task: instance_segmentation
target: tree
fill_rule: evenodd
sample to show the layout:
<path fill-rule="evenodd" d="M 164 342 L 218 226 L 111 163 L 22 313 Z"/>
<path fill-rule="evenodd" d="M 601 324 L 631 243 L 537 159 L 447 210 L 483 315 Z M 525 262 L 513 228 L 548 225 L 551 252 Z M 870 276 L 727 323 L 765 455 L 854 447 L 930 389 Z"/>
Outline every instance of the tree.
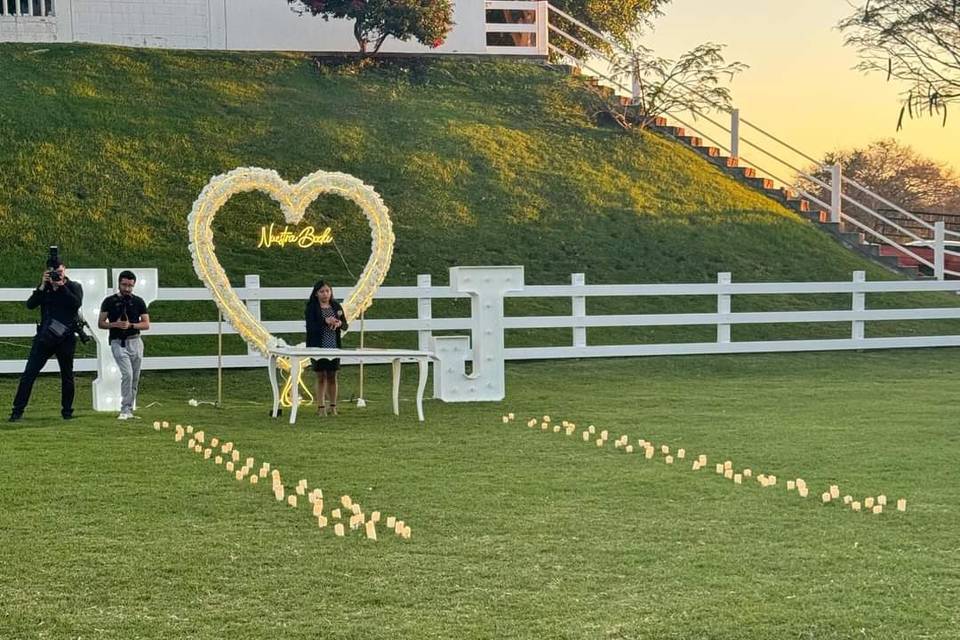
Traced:
<path fill-rule="evenodd" d="M 648 128 L 657 118 L 672 112 L 691 112 L 694 118 L 711 111 L 729 109 L 731 105 L 730 89 L 723 84 L 748 67 L 743 62 L 725 62 L 722 52 L 725 45 L 714 43 L 702 43 L 674 60 L 655 56 L 652 50 L 635 43 L 629 43 L 624 55 L 616 57 L 612 77 L 622 87 L 638 90 L 634 104 L 621 105 L 604 100 L 600 109 L 627 129 L 634 123 L 641 128 Z"/>
<path fill-rule="evenodd" d="M 648 25 L 651 18 L 661 14 L 662 8 L 670 0 L 553 0 L 551 4 L 583 22 L 595 30 L 609 35 L 621 42 L 625 42 L 635 35 L 642 26 Z"/>
<path fill-rule="evenodd" d="M 874 142 L 863 148 L 832 152 L 825 155 L 822 165 L 808 169 L 806 173 L 830 184 L 830 167 L 836 163 L 840 164 L 845 175 L 893 203 L 909 211 L 921 211 L 935 213 L 960 213 L 960 176 L 943 164 L 922 156 L 909 146 L 900 144 L 892 138 Z M 876 211 L 890 209 L 888 205 L 846 184 L 843 193 Z M 801 188 L 825 202 L 830 203 L 830 191 L 810 180 L 801 180 Z M 848 203 L 845 207 L 847 215 L 867 219 L 868 215 Z"/>
<path fill-rule="evenodd" d="M 898 130 L 902 127 L 904 116 L 939 115 L 946 125 L 947 105 L 960 101 L 960 3 L 956 0 L 867 0 L 856 12 L 840 22 L 838 26 L 846 34 L 845 43 L 858 49 L 861 60 L 857 68 L 867 72 L 884 72 L 888 80 L 895 79 L 908 83 L 897 124 Z"/>
<path fill-rule="evenodd" d="M 354 35 L 361 53 L 375 55 L 380 49 L 386 39 L 391 36 L 403 41 L 413 38 L 422 44 L 435 48 L 442 45 L 453 23 L 453 10 L 450 0 L 287 0 L 293 10 L 301 15 L 308 12 L 314 16 L 321 16 L 326 20 L 332 18 L 354 20 Z"/>
<path fill-rule="evenodd" d="M 722 83 L 732 81 L 733 77 L 747 68 L 746 64 L 739 62 L 726 62 L 721 51 L 726 45 L 708 42 L 699 45 L 683 54 L 676 61 L 655 56 L 651 49 L 634 44 L 631 64 L 638 88 L 637 106 L 643 115 L 641 126 L 648 126 L 655 118 L 673 111 L 692 112 L 694 119 L 700 114 L 717 110 L 728 110 L 731 106 L 731 96 L 729 88 Z"/>

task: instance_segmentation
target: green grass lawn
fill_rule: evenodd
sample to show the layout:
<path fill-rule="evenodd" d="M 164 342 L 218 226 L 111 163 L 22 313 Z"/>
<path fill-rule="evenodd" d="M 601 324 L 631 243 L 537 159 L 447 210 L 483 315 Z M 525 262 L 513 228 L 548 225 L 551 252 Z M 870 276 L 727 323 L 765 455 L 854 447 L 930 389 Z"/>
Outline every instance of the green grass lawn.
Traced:
<path fill-rule="evenodd" d="M 189 407 L 187 399 L 213 399 L 217 383 L 212 373 L 146 373 L 141 387 L 142 421 L 127 424 L 86 410 L 71 424 L 58 420 L 56 377 L 42 377 L 24 423 L 0 426 L 0 467 L 5 471 L 0 510 L 0 638 L 912 638 L 956 638 L 960 617 L 960 562 L 957 470 L 960 350 L 633 359 L 526 363 L 507 366 L 508 400 L 502 403 L 450 404 L 427 401 L 425 425 L 415 422 L 413 376 L 407 371 L 400 418 L 392 416 L 384 368 L 369 369 L 368 409 L 345 408 L 335 420 L 303 415 L 296 427 L 266 419 L 269 392 L 264 371 L 227 371 L 224 409 Z M 382 535 L 378 543 L 318 529 L 307 509 L 277 504 L 266 483 L 253 488 L 149 427 L 155 418 L 194 425 L 281 469 L 288 485 L 305 477 L 331 500 L 346 492 L 365 507 L 403 518 L 414 529 L 411 541 Z M 624 434 L 708 455 L 711 468 L 700 472 L 585 443 L 579 438 L 527 429 L 525 418 L 545 415 Z M 908 511 L 869 515 L 819 503 L 819 493 L 838 483 L 842 493 L 908 498 Z M 738 467 L 779 476 L 778 487 L 738 486 L 713 474 L 713 462 L 730 458 Z M 800 476 L 812 487 L 807 500 L 785 490 L 784 480 Z M 356 370 L 344 370 L 343 396 L 356 392 Z M 16 380 L 0 377 L 0 400 L 10 401 Z M 80 382 L 78 407 L 89 406 L 89 377 Z M 514 411 L 518 421 L 504 426 L 501 414 Z"/>

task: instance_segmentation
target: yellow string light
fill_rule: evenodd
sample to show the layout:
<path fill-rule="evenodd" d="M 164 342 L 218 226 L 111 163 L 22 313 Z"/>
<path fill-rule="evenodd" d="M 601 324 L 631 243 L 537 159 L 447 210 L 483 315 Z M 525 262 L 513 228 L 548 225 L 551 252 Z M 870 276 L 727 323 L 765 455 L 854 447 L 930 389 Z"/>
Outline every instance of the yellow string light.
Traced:
<path fill-rule="evenodd" d="M 278 369 L 280 369 L 283 380 L 280 397 L 281 405 L 288 408 L 293 406 L 292 395 L 292 368 L 288 358 L 278 358 Z M 310 361 L 310 358 L 302 358 L 300 365 L 300 373 L 298 382 L 300 389 L 300 405 L 309 405 L 313 403 L 314 397 L 309 387 L 303 380 L 303 376 L 307 370 L 307 366 Z"/>

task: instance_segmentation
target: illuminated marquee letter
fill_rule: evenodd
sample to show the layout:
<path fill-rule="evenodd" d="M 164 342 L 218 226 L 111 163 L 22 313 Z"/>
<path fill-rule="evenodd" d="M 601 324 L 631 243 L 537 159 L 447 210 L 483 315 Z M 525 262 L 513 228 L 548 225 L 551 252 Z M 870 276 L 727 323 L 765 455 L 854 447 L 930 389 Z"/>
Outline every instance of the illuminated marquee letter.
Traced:
<path fill-rule="evenodd" d="M 450 269 L 450 288 L 457 292 L 470 294 L 472 310 L 472 374 L 466 375 L 463 362 L 468 359 L 471 340 L 465 336 L 433 337 L 433 349 L 439 360 L 434 369 L 434 396 L 446 402 L 499 401 L 505 397 L 503 302 L 505 293 L 524 290 L 524 272 L 522 266 L 502 266 L 498 267 L 456 267 Z"/>

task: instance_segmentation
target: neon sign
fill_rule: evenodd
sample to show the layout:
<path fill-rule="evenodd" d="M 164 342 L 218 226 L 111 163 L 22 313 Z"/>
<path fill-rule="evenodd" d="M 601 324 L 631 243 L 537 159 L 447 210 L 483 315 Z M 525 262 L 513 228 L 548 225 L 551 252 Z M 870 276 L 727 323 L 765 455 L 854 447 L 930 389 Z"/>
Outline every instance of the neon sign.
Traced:
<path fill-rule="evenodd" d="M 275 229 L 275 223 L 261 227 L 260 238 L 257 248 L 268 248 L 275 245 L 283 248 L 289 244 L 299 248 L 309 248 L 317 245 L 321 246 L 333 243 L 333 237 L 331 228 L 327 227 L 318 233 L 311 224 L 298 231 L 291 231 L 289 225 Z"/>

